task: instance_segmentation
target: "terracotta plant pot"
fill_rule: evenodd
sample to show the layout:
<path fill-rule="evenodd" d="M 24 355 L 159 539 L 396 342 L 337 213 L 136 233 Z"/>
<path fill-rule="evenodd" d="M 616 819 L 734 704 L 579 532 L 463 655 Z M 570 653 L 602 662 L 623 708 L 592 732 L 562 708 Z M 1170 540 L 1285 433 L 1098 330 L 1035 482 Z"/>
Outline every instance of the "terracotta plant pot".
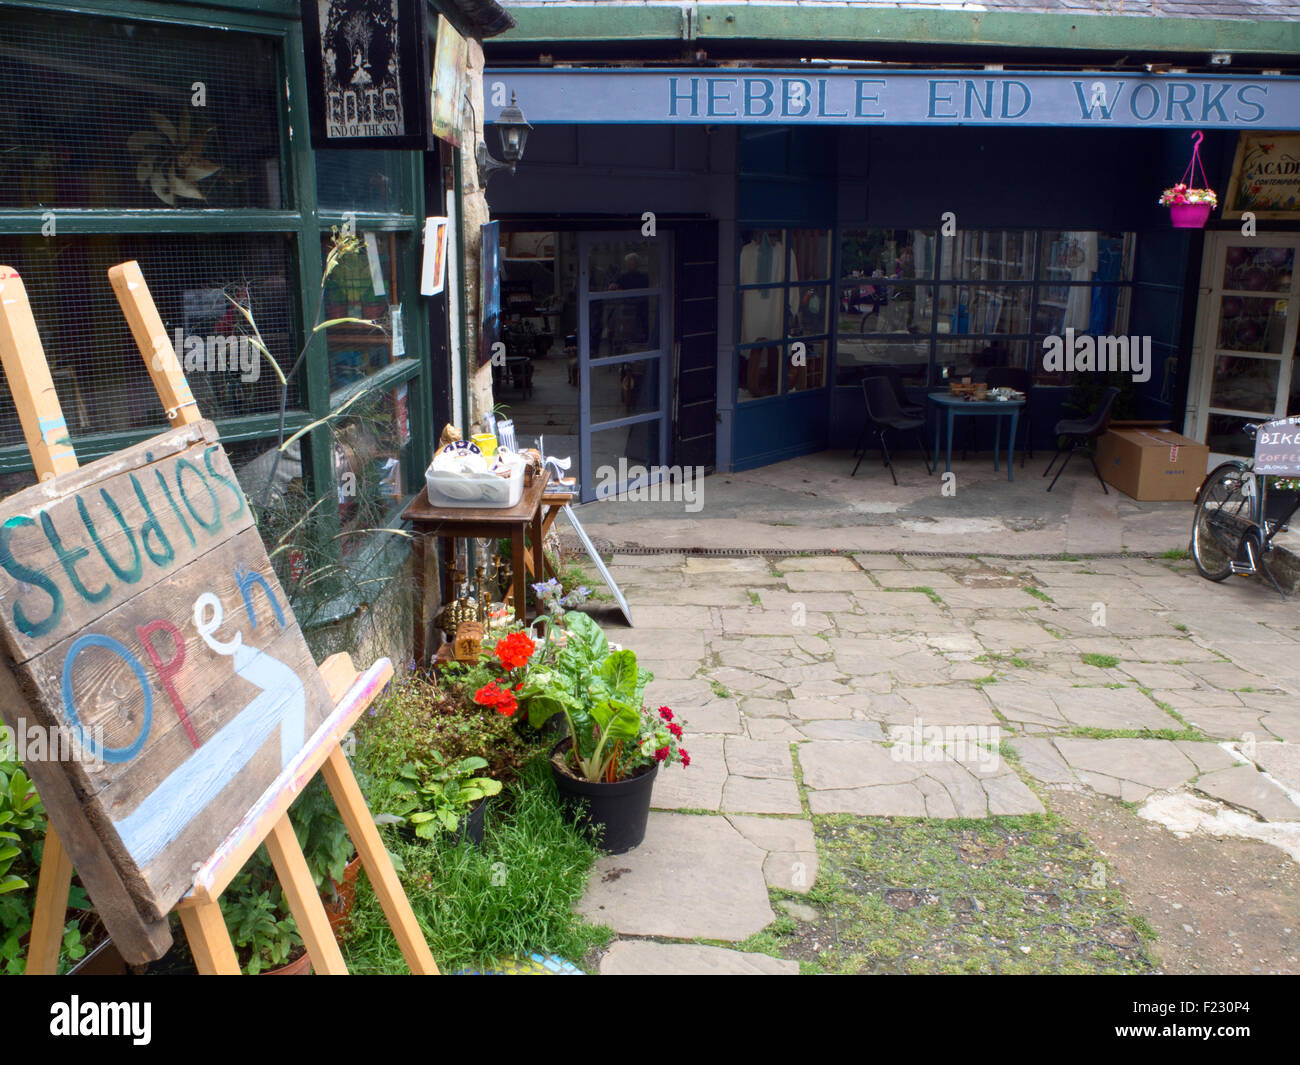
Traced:
<path fill-rule="evenodd" d="M 1188 204 L 1172 204 L 1169 206 L 1173 228 L 1204 228 L 1212 210 L 1212 205 L 1205 203 L 1190 203 Z"/>
<path fill-rule="evenodd" d="M 302 975 L 312 975 L 310 958 L 305 949 L 302 954 L 288 962 L 284 965 L 274 969 L 263 971 L 260 975 L 270 976 L 275 975 L 279 976 Z"/>
<path fill-rule="evenodd" d="M 336 939 L 341 939 L 346 935 L 350 919 L 350 914 L 355 903 L 356 885 L 357 878 L 363 866 L 359 855 L 346 865 L 342 882 L 334 881 L 334 898 L 325 898 L 325 906 L 330 925 Z"/>
<path fill-rule="evenodd" d="M 636 776 L 612 783 L 594 782 L 576 778 L 561 768 L 557 762 L 568 750 L 571 741 L 566 739 L 553 749 L 551 763 L 563 807 L 577 823 L 599 833 L 600 848 L 611 854 L 622 854 L 641 843 L 646 831 L 652 789 L 658 770 L 657 764 Z"/>

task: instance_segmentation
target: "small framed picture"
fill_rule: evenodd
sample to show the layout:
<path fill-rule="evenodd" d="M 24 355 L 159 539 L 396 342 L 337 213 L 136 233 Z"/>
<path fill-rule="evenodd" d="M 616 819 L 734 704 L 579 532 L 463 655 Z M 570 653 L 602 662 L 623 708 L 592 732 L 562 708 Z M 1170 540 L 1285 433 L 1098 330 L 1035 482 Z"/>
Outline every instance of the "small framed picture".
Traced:
<path fill-rule="evenodd" d="M 438 295 L 444 291 L 447 257 L 448 217 L 428 217 L 426 221 L 424 239 L 424 255 L 421 286 L 421 294 L 426 295 Z"/>

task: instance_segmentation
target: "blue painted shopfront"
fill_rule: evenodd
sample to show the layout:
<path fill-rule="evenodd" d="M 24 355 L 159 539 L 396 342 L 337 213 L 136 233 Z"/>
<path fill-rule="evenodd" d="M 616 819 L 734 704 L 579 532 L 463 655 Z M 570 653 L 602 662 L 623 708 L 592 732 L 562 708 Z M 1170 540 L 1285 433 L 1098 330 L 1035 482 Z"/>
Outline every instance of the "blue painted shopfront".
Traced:
<path fill-rule="evenodd" d="M 1188 157 L 1190 128 L 1210 100 L 1203 155 L 1213 186 L 1226 189 L 1238 128 L 1252 118 L 1285 127 L 1273 103 L 1296 89 L 1293 79 L 1273 79 L 1268 111 L 1245 107 L 1262 99 L 1245 79 L 1204 88 L 1198 78 L 1194 106 L 1179 87 L 1160 82 L 1161 108 L 1137 107 L 1148 122 L 1119 114 L 1151 94 L 1110 86 L 1113 121 L 1084 120 L 1053 127 L 1000 118 L 996 95 L 957 93 L 958 117 L 875 122 L 786 120 L 776 124 L 722 117 L 723 99 L 744 102 L 744 89 L 703 85 L 699 116 L 691 116 L 691 98 L 678 98 L 679 115 L 655 125 L 643 98 L 621 103 L 626 123 L 594 126 L 547 121 L 554 103 L 538 102 L 534 140 L 516 183 L 492 187 L 493 213 L 505 219 L 576 216 L 639 219 L 645 211 L 696 213 L 717 227 L 716 466 L 741 470 L 824 449 L 853 447 L 865 417 L 861 380 L 883 370 L 898 374 L 914 398 L 943 385 L 944 374 L 980 380 L 991 366 L 1020 366 L 1036 373 L 1030 413 L 1035 448 L 1051 447 L 1055 421 L 1088 399 L 1094 381 L 1043 370 L 1042 340 L 1063 330 L 1151 337 L 1149 377 L 1128 387 L 1126 415 L 1182 423 L 1203 233 L 1172 229 L 1157 194 L 1179 179 Z M 1072 107 L 1073 84 L 1056 78 L 1052 94 L 1035 91 L 1034 100 Z M 990 119 L 963 125 L 961 108 L 983 100 Z M 1230 97 L 1226 129 L 1215 108 Z M 551 84 L 535 71 L 530 85 Z M 708 113 L 719 125 L 695 124 Z M 811 107 L 820 107 L 815 80 Z"/>

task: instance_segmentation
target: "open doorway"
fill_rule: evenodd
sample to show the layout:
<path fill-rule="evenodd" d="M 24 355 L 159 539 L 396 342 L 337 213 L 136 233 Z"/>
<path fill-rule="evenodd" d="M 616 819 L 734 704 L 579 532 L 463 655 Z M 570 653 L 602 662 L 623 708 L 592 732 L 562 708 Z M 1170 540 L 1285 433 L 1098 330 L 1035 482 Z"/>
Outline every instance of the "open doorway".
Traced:
<path fill-rule="evenodd" d="M 494 398 L 513 421 L 520 446 L 542 445 L 548 456 L 573 459 L 571 471 L 579 476 L 582 503 L 620 493 L 631 485 L 647 483 L 665 463 L 669 439 L 670 323 L 673 265 L 670 236 L 643 237 L 640 233 L 538 229 L 501 234 L 501 338 L 506 347 L 504 363 L 493 367 Z"/>

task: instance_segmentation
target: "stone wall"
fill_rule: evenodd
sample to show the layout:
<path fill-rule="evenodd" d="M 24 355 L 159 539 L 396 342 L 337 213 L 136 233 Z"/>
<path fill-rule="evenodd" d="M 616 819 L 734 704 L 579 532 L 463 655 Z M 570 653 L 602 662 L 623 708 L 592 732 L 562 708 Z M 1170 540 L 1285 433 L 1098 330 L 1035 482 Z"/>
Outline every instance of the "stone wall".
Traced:
<path fill-rule="evenodd" d="M 478 422 L 493 406 L 491 367 L 486 364 L 479 366 L 480 320 L 479 272 L 480 268 L 481 226 L 491 220 L 484 188 L 480 185 L 476 157 L 477 145 L 484 140 L 483 49 L 478 41 L 470 39 L 468 43 L 468 70 L 472 108 L 467 110 L 462 132 L 461 159 L 462 187 L 461 213 L 464 250 L 463 274 L 466 293 L 466 362 L 468 370 L 466 384 L 469 400 L 471 422 Z"/>

